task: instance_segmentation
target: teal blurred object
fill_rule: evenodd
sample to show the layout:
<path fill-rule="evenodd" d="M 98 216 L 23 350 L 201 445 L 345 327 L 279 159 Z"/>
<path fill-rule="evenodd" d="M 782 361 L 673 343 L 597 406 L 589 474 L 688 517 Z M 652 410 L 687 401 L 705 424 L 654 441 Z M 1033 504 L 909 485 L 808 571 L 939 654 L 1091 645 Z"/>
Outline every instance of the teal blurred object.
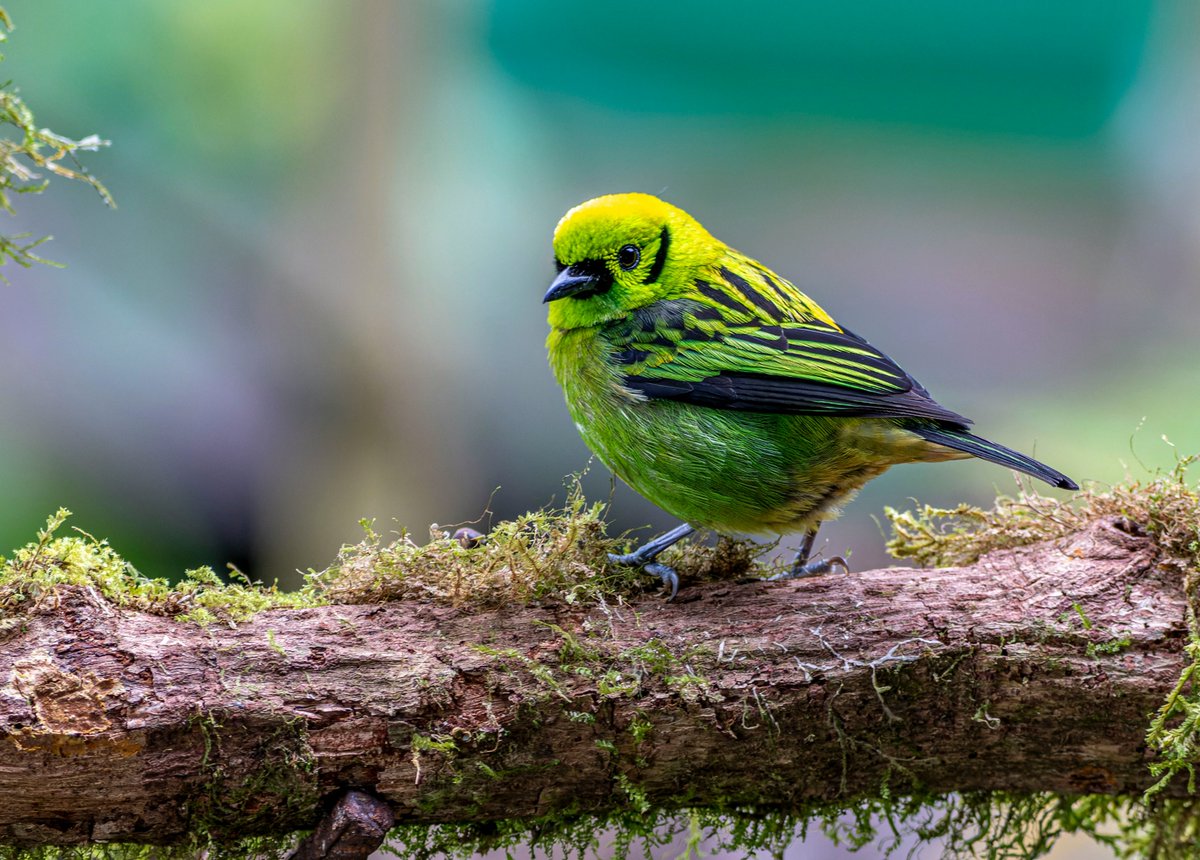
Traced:
<path fill-rule="evenodd" d="M 579 98 L 616 110 L 672 114 L 735 115 L 796 120 L 811 116 L 917 124 L 982 132 L 1058 138 L 1089 137 L 1103 126 L 1134 79 L 1143 52 L 1153 5 L 1149 0 L 1046 2 L 1042 0 L 932 1 L 907 3 L 872 0 L 856 3 L 733 4 L 725 0 L 697 0 L 687 5 L 617 0 L 599 6 L 542 0 L 503 0 L 492 7 L 488 39 L 497 60 L 510 74 L 532 88 Z"/>

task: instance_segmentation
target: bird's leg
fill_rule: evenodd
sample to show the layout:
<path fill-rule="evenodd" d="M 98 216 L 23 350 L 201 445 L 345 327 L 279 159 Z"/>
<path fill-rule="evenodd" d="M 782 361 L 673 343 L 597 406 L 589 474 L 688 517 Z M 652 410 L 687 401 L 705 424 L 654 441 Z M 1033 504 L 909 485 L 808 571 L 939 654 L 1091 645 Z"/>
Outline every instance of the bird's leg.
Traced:
<path fill-rule="evenodd" d="M 807 532 L 790 570 L 770 577 L 771 581 L 808 577 L 827 573 L 839 566 L 845 573 L 849 572 L 848 564 L 839 556 L 817 561 L 809 561 L 817 533 L 818 528 L 814 527 Z"/>
<path fill-rule="evenodd" d="M 638 549 L 625 555 L 609 554 L 609 560 L 615 564 L 642 568 L 649 574 L 659 576 L 665 586 L 670 588 L 670 600 L 675 599 L 679 586 L 678 574 L 670 566 L 653 561 L 659 554 L 683 538 L 693 533 L 696 529 L 689 524 L 685 523 L 645 543 Z"/>

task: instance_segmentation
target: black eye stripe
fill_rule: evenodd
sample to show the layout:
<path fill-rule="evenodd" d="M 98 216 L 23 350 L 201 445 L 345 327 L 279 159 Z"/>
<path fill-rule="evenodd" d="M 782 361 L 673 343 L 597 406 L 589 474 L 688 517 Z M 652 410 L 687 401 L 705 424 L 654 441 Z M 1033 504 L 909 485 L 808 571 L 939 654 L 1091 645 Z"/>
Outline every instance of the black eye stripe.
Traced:
<path fill-rule="evenodd" d="M 670 240 L 670 234 L 668 229 L 665 225 L 661 230 L 659 246 L 655 259 L 649 272 L 643 282 L 649 284 L 658 280 L 662 273 L 666 261 Z"/>

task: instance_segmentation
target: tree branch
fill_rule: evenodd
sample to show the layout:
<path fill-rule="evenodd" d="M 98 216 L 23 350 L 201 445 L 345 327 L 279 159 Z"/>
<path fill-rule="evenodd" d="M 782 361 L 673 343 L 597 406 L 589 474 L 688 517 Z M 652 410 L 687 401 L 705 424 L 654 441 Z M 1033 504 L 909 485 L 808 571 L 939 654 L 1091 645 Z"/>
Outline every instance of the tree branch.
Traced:
<path fill-rule="evenodd" d="M 372 798 L 384 801 L 399 823 L 491 820 L 642 804 L 657 807 L 751 804 L 759 808 L 837 799 L 912 783 L 934 792 L 981 790 L 1136 793 L 1150 785 L 1145 727 L 1187 665 L 1184 591 L 1175 574 L 1157 566 L 1153 542 L 1109 518 L 1065 539 L 988 555 L 972 566 L 939 570 L 888 569 L 770 584 L 688 586 L 676 604 L 650 596 L 627 605 L 583 608 L 559 604 L 481 612 L 419 602 L 265 611 L 233 629 L 198 625 L 116 608 L 86 588 L 67 588 L 0 629 L 0 841 L 28 846 L 96 841 L 178 842 L 193 834 L 282 833 L 315 826 L 331 805 L 344 824 L 326 820 L 329 840 L 369 838 Z M 345 791 L 368 794 L 357 824 L 346 825 Z"/>

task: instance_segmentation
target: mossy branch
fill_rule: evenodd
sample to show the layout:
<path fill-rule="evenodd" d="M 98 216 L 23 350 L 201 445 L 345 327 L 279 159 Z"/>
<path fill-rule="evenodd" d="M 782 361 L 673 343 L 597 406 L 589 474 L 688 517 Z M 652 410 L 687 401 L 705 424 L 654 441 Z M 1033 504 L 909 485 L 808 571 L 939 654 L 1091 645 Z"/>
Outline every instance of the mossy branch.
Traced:
<path fill-rule="evenodd" d="M 673 605 L 643 590 L 646 576 L 608 567 L 601 509 L 572 492 L 564 508 L 498 524 L 484 540 L 437 531 L 434 541 L 386 540 L 373 530 L 298 593 L 286 595 L 198 570 L 177 586 L 138 575 L 107 545 L 83 533 L 62 536 L 64 513 L 3 565 L 0 582 L 0 788 L 0 841 L 15 845 L 165 844 L 180 852 L 261 854 L 322 820 L 325 809 L 352 789 L 379 801 L 407 855 L 550 837 L 586 845 L 602 821 L 652 842 L 678 832 L 696 841 L 718 824 L 740 846 L 777 847 L 813 820 L 852 844 L 908 828 L 990 856 L 1034 856 L 1060 832 L 1082 830 L 1135 846 L 1190 845 L 1198 813 L 1187 778 L 1194 764 L 1190 592 L 1181 578 L 1189 544 L 1163 514 L 1196 499 L 1186 483 L 1167 476 L 1119 502 L 1086 493 L 1074 509 L 1094 505 L 1095 516 L 1078 518 L 1029 497 L 1019 504 L 1052 513 L 1056 531 L 1027 546 L 987 552 L 1009 514 L 977 517 L 980 555 L 953 568 L 875 570 L 789 582 L 735 584 L 755 567 L 746 545 L 688 546 L 676 558 L 688 587 Z M 935 520 L 899 517 L 927 545 Z M 1151 738 L 1159 758 L 1146 755 L 1147 714 L 1159 712 Z"/>

